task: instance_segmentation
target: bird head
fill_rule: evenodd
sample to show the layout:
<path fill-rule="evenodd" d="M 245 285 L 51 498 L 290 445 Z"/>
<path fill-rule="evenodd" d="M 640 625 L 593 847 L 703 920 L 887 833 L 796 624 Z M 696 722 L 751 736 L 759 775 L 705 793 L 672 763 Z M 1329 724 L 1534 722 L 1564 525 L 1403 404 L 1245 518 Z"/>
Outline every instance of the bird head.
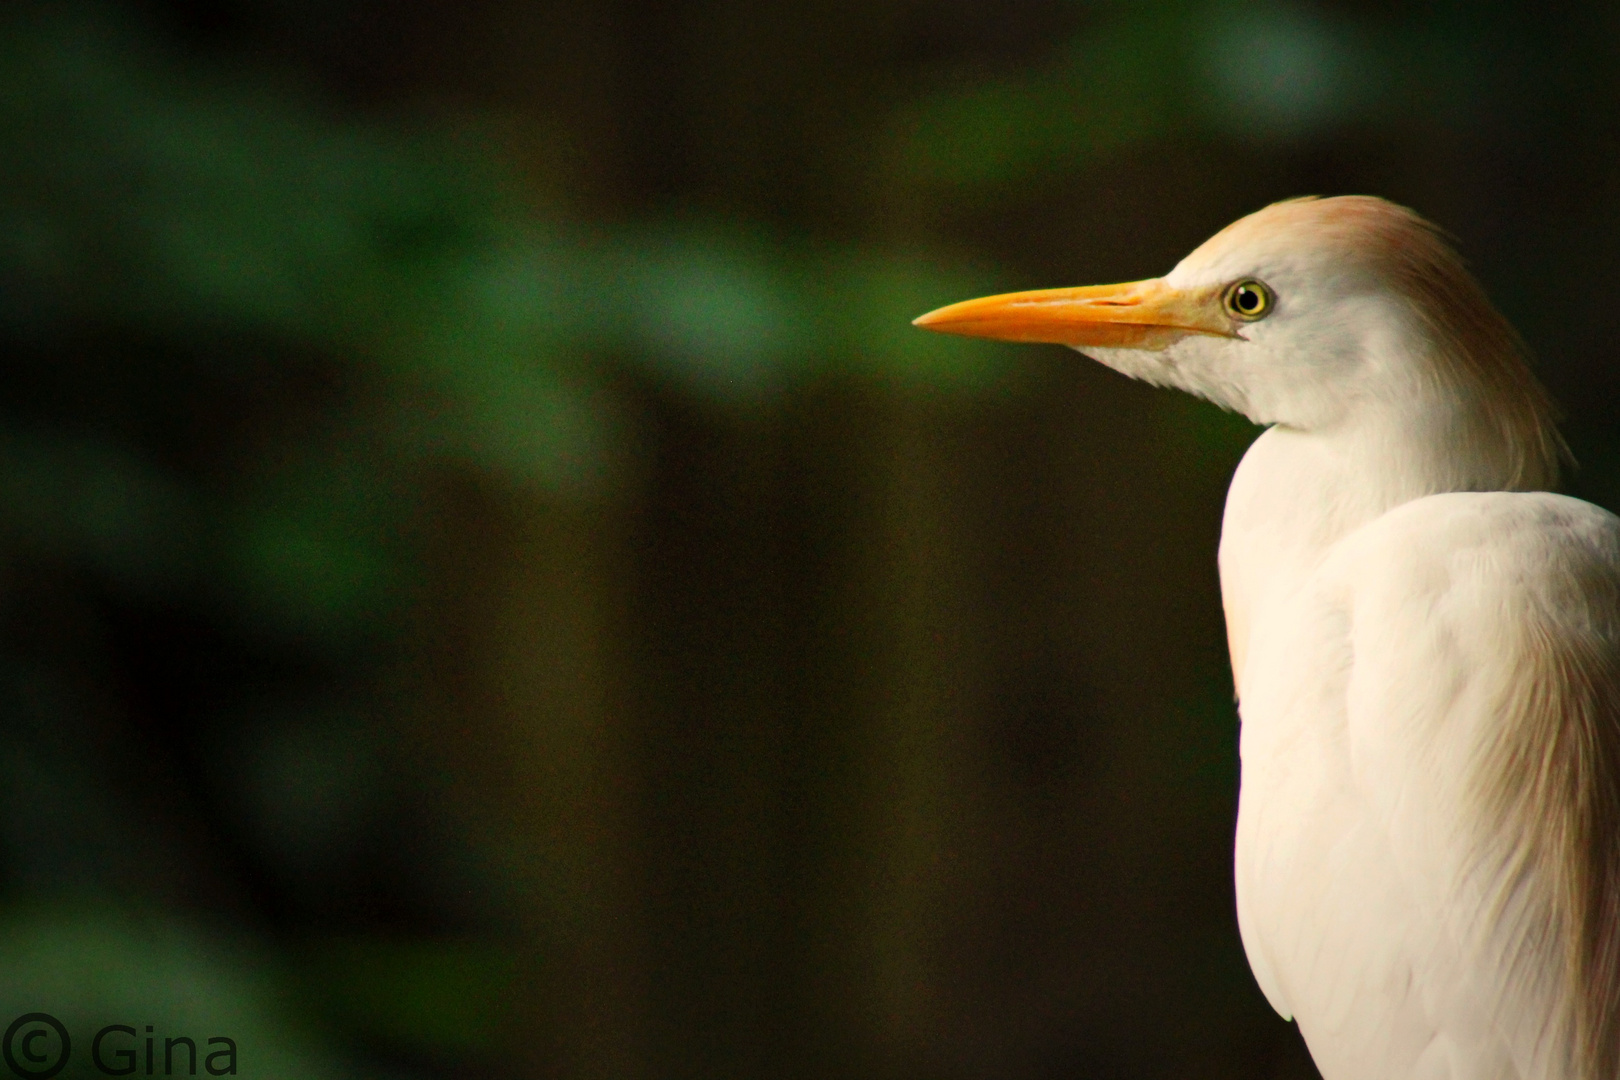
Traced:
<path fill-rule="evenodd" d="M 1437 433 L 1495 461 L 1493 483 L 1539 486 L 1554 472 L 1561 447 L 1550 402 L 1528 368 L 1521 339 L 1493 306 L 1440 232 L 1414 212 L 1376 197 L 1301 198 L 1273 204 L 1233 223 L 1202 244 L 1162 277 L 1123 284 L 1038 290 L 986 297 L 943 307 L 914 320 L 919 327 L 967 336 L 1067 345 L 1130 377 L 1192 393 L 1259 422 L 1314 432 L 1378 420 L 1432 426 Z"/>

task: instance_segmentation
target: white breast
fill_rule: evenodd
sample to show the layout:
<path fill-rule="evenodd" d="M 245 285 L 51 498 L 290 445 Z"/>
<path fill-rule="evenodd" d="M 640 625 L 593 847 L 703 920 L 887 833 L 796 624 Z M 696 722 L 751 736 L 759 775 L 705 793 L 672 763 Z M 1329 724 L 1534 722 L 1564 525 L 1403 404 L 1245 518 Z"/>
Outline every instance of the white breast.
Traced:
<path fill-rule="evenodd" d="M 1547 686 L 1579 655 L 1620 667 L 1620 520 L 1583 502 L 1538 492 L 1434 495 L 1403 504 L 1332 544 L 1286 588 L 1274 588 L 1250 623 L 1243 675 L 1242 779 L 1236 865 L 1240 926 L 1256 977 L 1277 1011 L 1296 1017 L 1326 1080 L 1413 1078 L 1558 1080 L 1579 1075 L 1579 997 L 1568 948 L 1574 915 L 1557 897 L 1555 860 L 1524 857 L 1526 823 L 1497 797 L 1519 781 L 1510 771 L 1527 765 L 1516 737 L 1554 738 L 1560 720 L 1528 686 Z"/>

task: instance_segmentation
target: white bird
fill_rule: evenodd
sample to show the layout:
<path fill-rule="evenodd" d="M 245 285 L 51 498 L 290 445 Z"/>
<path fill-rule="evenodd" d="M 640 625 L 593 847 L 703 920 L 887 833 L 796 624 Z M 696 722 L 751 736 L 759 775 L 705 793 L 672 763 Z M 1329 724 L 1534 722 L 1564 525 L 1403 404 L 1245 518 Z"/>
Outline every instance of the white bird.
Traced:
<path fill-rule="evenodd" d="M 1197 248 L 1164 277 L 1135 283 L 1007 294 L 950 305 L 915 320 L 930 329 L 973 336 L 1068 345 L 1131 377 L 1188 391 L 1269 427 L 1247 451 L 1230 484 L 1218 561 L 1239 710 L 1242 772 L 1235 853 L 1238 923 L 1253 974 L 1275 1010 L 1297 1023 L 1325 1080 L 1613 1080 L 1620 1075 L 1620 519 L 1586 502 L 1547 492 L 1566 453 L 1548 397 L 1529 369 L 1522 343 L 1436 229 L 1411 211 L 1369 196 L 1279 202 L 1234 223 Z"/>

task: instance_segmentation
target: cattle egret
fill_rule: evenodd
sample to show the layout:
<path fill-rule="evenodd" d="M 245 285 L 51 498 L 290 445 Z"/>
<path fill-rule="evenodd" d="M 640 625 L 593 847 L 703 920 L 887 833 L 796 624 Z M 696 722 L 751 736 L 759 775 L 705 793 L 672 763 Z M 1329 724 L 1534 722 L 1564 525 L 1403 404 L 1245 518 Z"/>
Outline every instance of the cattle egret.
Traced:
<path fill-rule="evenodd" d="M 1283 201 L 1234 222 L 1160 278 L 1127 284 L 1014 293 L 949 305 L 915 320 L 929 329 L 972 336 L 1068 345 L 1133 378 L 1185 390 L 1267 426 L 1237 467 L 1226 502 L 1218 562 L 1241 725 L 1242 776 L 1235 849 L 1238 924 L 1252 971 L 1272 1006 L 1297 1022 L 1325 1080 L 1613 1080 L 1620 1075 L 1620 519 L 1595 506 L 1547 492 L 1566 453 L 1548 397 L 1530 372 L 1522 343 L 1436 229 L 1411 211 L 1372 197 Z"/>

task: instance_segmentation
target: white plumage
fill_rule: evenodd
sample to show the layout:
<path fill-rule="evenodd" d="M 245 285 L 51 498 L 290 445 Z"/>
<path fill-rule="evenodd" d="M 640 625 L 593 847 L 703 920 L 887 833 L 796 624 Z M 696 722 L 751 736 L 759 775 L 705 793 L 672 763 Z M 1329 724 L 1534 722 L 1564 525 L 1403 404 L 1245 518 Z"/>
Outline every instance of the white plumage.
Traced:
<path fill-rule="evenodd" d="M 1228 226 L 1160 279 L 1123 285 L 1019 293 L 950 305 L 917 321 L 948 333 L 1067 344 L 1130 376 L 1192 392 L 1270 426 L 1242 459 L 1228 495 L 1220 551 L 1221 582 L 1242 723 L 1242 777 L 1235 866 L 1240 928 L 1253 972 L 1272 1006 L 1297 1021 L 1325 1080 L 1611 1080 L 1620 1075 L 1620 519 L 1588 503 L 1549 493 L 1563 449 L 1546 396 L 1529 371 L 1520 342 L 1435 230 L 1412 212 L 1370 197 L 1281 202 Z"/>

